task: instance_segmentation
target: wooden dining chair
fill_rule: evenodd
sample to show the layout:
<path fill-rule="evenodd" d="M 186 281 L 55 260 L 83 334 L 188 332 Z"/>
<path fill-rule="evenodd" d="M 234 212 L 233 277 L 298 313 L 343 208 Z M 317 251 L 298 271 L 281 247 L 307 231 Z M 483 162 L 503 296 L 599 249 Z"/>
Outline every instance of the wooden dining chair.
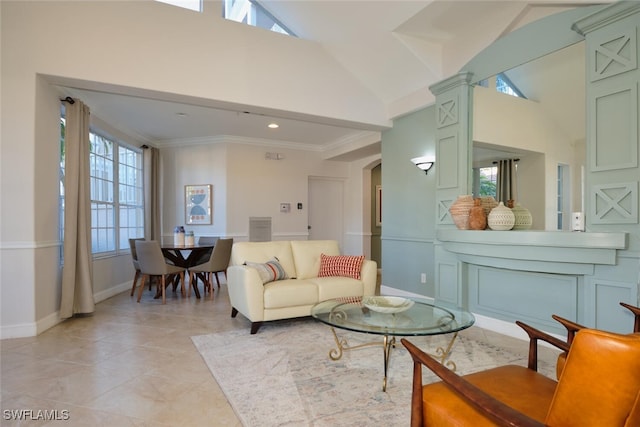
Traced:
<path fill-rule="evenodd" d="M 180 277 L 182 295 L 184 296 L 186 293 L 184 278 L 185 268 L 169 264 L 166 262 L 159 243 L 156 241 L 136 241 L 135 243 L 142 280 L 138 294 L 137 302 L 140 302 L 146 278 L 150 280 L 152 276 L 159 276 L 160 280 L 159 284 L 162 298 L 162 303 L 165 304 L 166 300 L 165 290 L 167 285 L 171 283 L 170 279 L 176 275 Z"/>
<path fill-rule="evenodd" d="M 133 282 L 130 295 L 132 296 L 134 295 L 137 282 L 139 279 L 141 274 L 136 249 L 135 242 L 139 240 L 144 240 L 144 238 L 130 238 L 129 243 L 132 261 L 135 271 Z"/>
<path fill-rule="evenodd" d="M 576 333 L 570 349 L 565 345 L 560 348 L 568 351 L 568 357 L 560 379 L 556 381 L 536 372 L 531 366 L 526 367 L 513 365 L 502 366 L 462 376 L 456 374 L 405 339 L 400 340 L 410 353 L 414 361 L 411 418 L 411 427 L 426 426 L 464 426 L 483 427 L 487 426 L 562 427 L 631 427 L 640 425 L 640 334 L 617 334 L 591 329 L 582 329 Z M 436 374 L 442 381 L 423 386 L 422 365 Z"/>
<path fill-rule="evenodd" d="M 188 296 L 190 296 L 192 286 L 197 286 L 196 277 L 199 274 L 203 274 L 205 284 L 204 285 L 204 292 L 206 295 L 207 289 L 211 294 L 211 298 L 213 298 L 212 274 L 215 277 L 218 288 L 220 288 L 220 283 L 218 273 L 222 272 L 226 273 L 230 260 L 233 243 L 233 238 L 228 239 L 218 239 L 215 245 L 208 261 L 202 264 L 189 268 L 191 286 L 189 288 Z"/>

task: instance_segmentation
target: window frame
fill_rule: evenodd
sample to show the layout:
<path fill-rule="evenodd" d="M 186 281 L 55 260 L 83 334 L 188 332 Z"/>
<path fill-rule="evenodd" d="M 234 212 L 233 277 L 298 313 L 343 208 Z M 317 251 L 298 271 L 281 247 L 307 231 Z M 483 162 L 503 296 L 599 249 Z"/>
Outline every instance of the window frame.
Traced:
<path fill-rule="evenodd" d="M 112 200 L 103 200 L 96 198 L 92 189 L 91 194 L 91 223 L 92 245 L 92 255 L 93 259 L 106 258 L 131 252 L 128 243 L 124 244 L 120 240 L 122 230 L 121 225 L 121 206 L 136 206 L 126 203 L 122 203 L 120 199 L 121 183 L 121 177 L 120 170 L 121 166 L 120 157 L 120 148 L 123 148 L 139 155 L 139 178 L 140 204 L 136 207 L 141 210 L 141 225 L 135 228 L 140 229 L 143 233 L 128 237 L 143 237 L 145 216 L 144 207 L 144 168 L 143 153 L 142 149 L 133 146 L 117 138 L 112 137 L 106 132 L 95 126 L 90 126 L 90 134 L 110 142 L 112 146 L 111 162 L 113 167 L 111 171 L 112 185 L 110 192 Z M 94 221 L 94 203 L 112 206 L 112 226 L 104 228 L 112 230 L 113 249 L 101 250 L 96 251 L 94 235 L 97 227 Z M 90 166 L 90 185 L 94 178 L 93 173 L 93 166 Z M 91 150 L 90 158 L 95 153 Z"/>

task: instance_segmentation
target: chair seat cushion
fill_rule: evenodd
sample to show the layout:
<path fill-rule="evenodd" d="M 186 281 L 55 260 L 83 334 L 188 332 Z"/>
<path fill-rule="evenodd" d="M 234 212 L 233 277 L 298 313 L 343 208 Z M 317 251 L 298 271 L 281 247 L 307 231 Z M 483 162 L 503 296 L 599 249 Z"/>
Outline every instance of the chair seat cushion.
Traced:
<path fill-rule="evenodd" d="M 467 375 L 463 378 L 509 406 L 540 422 L 544 422 L 553 397 L 554 391 L 557 384 L 554 380 L 525 367 L 509 365 Z M 495 426 L 495 423 L 488 419 L 458 395 L 453 392 L 442 381 L 423 386 L 423 416 L 427 425 L 468 426 L 478 427 L 489 426 Z M 456 413 L 456 419 L 452 420 L 451 413 Z"/>

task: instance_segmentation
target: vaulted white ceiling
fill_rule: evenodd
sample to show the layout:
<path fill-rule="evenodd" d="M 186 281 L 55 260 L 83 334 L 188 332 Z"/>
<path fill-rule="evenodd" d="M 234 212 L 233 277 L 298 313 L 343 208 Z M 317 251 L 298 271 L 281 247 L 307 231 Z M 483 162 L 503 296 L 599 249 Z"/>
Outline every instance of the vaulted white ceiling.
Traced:
<path fill-rule="evenodd" d="M 438 1 L 413 0 L 405 1 L 373 0 L 336 1 L 332 0 L 263 0 L 262 4 L 300 37 L 317 42 L 350 73 L 386 105 L 390 120 L 428 105 L 435 100 L 427 87 L 455 73 L 479 52 L 503 35 L 539 18 L 571 8 L 594 4 L 583 0 L 547 1 L 519 1 L 452 0 Z M 276 117 L 245 113 L 242 108 L 231 112 L 189 103 L 176 103 L 93 91 L 63 88 L 64 93 L 82 98 L 91 108 L 93 113 L 119 126 L 146 142 L 158 144 L 227 136 L 287 144 L 318 150 L 328 150 L 363 139 L 369 139 L 380 130 L 327 125 L 325 121 L 282 116 Z M 281 127 L 275 131 L 266 128 L 266 122 L 278 120 Z"/>

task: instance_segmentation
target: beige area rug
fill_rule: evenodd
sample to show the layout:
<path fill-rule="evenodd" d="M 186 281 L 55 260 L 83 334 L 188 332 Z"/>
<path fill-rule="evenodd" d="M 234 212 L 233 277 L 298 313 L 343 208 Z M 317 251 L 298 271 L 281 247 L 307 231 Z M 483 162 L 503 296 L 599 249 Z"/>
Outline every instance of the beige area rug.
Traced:
<path fill-rule="evenodd" d="M 399 342 L 391 353 L 387 391 L 382 392 L 383 366 L 383 350 L 381 345 L 346 351 L 339 361 L 329 359 L 329 351 L 336 346 L 329 327 L 310 318 L 265 323 L 256 335 L 250 335 L 248 329 L 191 337 L 194 343 L 240 419 L 245 427 L 294 426 L 408 426 L 410 422 L 410 409 L 412 362 L 408 352 Z M 526 365 L 526 360 L 509 352 L 461 335 L 454 345 L 451 360 L 457 364 L 457 373 L 468 373 L 507 363 Z M 446 337 L 409 337 L 410 341 L 429 352 L 446 343 Z M 383 337 L 338 330 L 339 334 L 347 339 L 351 346 L 375 340 L 382 342 Z M 436 377 L 425 369 L 425 382 L 435 381 Z"/>

